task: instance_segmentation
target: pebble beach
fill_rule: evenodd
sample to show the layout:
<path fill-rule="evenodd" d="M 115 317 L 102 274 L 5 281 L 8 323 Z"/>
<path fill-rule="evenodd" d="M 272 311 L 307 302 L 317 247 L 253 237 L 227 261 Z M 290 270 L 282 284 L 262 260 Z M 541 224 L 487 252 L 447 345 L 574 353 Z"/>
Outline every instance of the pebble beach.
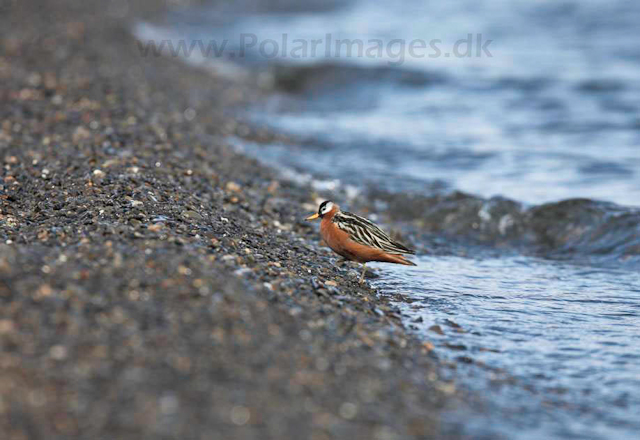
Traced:
<path fill-rule="evenodd" d="M 278 137 L 237 120 L 230 109 L 250 103 L 261 92 L 166 57 L 141 57 L 129 27 L 134 20 L 155 18 L 166 12 L 166 3 L 152 0 L 99 2 L 11 0 L 0 6 L 0 276 L 0 429 L 2 439 L 334 439 L 455 438 L 462 435 L 454 423 L 445 423 L 444 412 L 466 405 L 464 395 L 440 373 L 443 367 L 429 343 L 408 335 L 400 321 L 398 311 L 374 290 L 357 282 L 357 265 L 336 265 L 337 258 L 319 243 L 318 229 L 302 219 L 315 209 L 318 196 L 311 188 L 280 180 L 279 173 L 235 152 L 224 139 L 241 131 L 244 137 Z"/>

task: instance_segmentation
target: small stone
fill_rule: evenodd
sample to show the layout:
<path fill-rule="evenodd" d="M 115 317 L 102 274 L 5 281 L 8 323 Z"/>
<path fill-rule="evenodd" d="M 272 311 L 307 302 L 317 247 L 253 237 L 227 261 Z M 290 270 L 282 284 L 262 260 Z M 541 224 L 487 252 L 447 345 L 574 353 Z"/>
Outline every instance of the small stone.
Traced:
<path fill-rule="evenodd" d="M 50 357 L 56 360 L 62 360 L 66 358 L 67 356 L 67 350 L 64 346 L 60 345 L 53 345 L 49 351 Z"/>
<path fill-rule="evenodd" d="M 446 319 L 445 322 L 447 325 L 453 328 L 457 328 L 461 329 L 462 327 L 460 325 L 453 321 L 449 319 Z"/>
<path fill-rule="evenodd" d="M 48 297 L 52 295 L 53 291 L 53 289 L 47 284 L 43 284 L 38 288 L 37 292 L 36 292 L 39 297 Z M 44 273 L 48 273 L 47 271 L 43 270 Z M 47 267 L 48 269 L 48 266 L 44 266 L 43 268 Z"/>
<path fill-rule="evenodd" d="M 268 192 L 272 194 L 274 194 L 277 190 L 279 187 L 279 182 L 277 181 L 272 181 L 269 185 L 267 189 Z"/>
<path fill-rule="evenodd" d="M 444 335 L 444 333 L 442 329 L 439 325 L 433 325 L 429 327 L 429 330 L 436 333 L 440 335 Z"/>
<path fill-rule="evenodd" d="M 13 321 L 12 321 L 8 319 L 2 319 L 4 320 L 0 320 L 0 334 L 5 334 L 9 333 L 13 331 L 15 326 L 14 325 Z"/>
<path fill-rule="evenodd" d="M 197 113 L 195 109 L 191 108 L 187 108 L 183 113 L 184 117 L 187 121 L 191 121 L 196 117 Z"/>
<path fill-rule="evenodd" d="M 339 412 L 341 416 L 345 419 L 350 420 L 357 416 L 358 411 L 358 407 L 356 404 L 349 402 L 344 402 L 340 407 Z"/>
<path fill-rule="evenodd" d="M 242 426 L 246 424 L 250 419 L 250 413 L 249 409 L 243 406 L 234 406 L 231 411 L 230 416 L 232 423 L 238 426 Z"/>
<path fill-rule="evenodd" d="M 185 266 L 181 265 L 178 268 L 178 272 L 182 275 L 189 276 L 187 275 L 191 275 L 192 272 L 190 268 L 189 268 Z"/>
<path fill-rule="evenodd" d="M 87 129 L 81 126 L 78 126 L 75 130 L 72 136 L 73 143 L 77 143 L 83 140 L 87 139 L 91 136 L 91 132 Z"/>
<path fill-rule="evenodd" d="M 173 414 L 178 410 L 179 406 L 179 401 L 174 394 L 166 394 L 161 397 L 159 402 L 160 410 L 163 414 Z"/>
<path fill-rule="evenodd" d="M 429 352 L 433 350 L 434 349 L 434 345 L 430 342 L 426 341 L 422 343 L 422 348 L 424 352 Z"/>
<path fill-rule="evenodd" d="M 240 192 L 241 190 L 241 186 L 234 182 L 228 182 L 226 186 L 226 189 L 229 191 L 236 192 Z"/>
<path fill-rule="evenodd" d="M 451 394 L 455 393 L 456 389 L 455 384 L 451 382 L 445 382 L 437 385 L 437 388 L 442 392 L 446 394 Z"/>
<path fill-rule="evenodd" d="M 34 72 L 27 77 L 27 81 L 31 87 L 37 87 L 41 84 L 42 78 L 40 74 Z"/>
<path fill-rule="evenodd" d="M 325 283 L 325 290 L 330 294 L 335 295 L 339 295 L 341 290 L 336 287 L 329 285 L 328 287 Z M 366 301 L 368 301 L 368 299 L 366 298 L 362 298 Z"/>
<path fill-rule="evenodd" d="M 277 228 L 281 230 L 285 230 L 287 231 L 292 229 L 292 225 L 290 224 L 283 224 L 281 223 L 277 220 L 276 219 L 273 223 L 273 225 Z"/>
<path fill-rule="evenodd" d="M 102 167 L 104 168 L 108 168 L 112 166 L 117 165 L 119 162 L 119 160 L 115 159 L 109 159 L 102 163 Z"/>
<path fill-rule="evenodd" d="M 458 344 L 446 343 L 445 346 L 446 347 L 450 349 L 458 351 L 462 351 L 467 350 L 467 348 L 466 346 L 462 344 Z"/>
<path fill-rule="evenodd" d="M 192 210 L 182 211 L 182 216 L 187 219 L 200 221 L 204 219 L 202 215 L 195 211 Z"/>

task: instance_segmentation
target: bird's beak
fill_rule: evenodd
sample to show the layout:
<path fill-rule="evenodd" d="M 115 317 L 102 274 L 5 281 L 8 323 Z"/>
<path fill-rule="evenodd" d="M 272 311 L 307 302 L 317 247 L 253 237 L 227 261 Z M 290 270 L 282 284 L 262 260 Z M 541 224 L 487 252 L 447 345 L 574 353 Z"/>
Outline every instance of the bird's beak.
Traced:
<path fill-rule="evenodd" d="M 319 214 L 317 213 L 314 214 L 306 218 L 307 221 L 312 221 L 318 218 L 319 218 Z"/>

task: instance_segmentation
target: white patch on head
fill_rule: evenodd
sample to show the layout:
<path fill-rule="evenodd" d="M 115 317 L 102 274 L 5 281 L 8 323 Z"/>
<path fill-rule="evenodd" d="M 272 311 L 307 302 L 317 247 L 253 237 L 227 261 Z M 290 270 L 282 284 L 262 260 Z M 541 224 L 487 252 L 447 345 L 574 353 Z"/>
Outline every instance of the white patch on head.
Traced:
<path fill-rule="evenodd" d="M 329 212 L 333 209 L 334 205 L 332 202 L 327 202 L 322 208 L 320 214 L 321 215 L 327 214 Z"/>

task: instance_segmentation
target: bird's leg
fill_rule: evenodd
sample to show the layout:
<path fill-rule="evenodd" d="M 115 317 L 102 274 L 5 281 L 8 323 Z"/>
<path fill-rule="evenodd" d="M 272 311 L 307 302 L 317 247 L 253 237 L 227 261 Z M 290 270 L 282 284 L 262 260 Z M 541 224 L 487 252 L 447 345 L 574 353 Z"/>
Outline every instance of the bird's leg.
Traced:
<path fill-rule="evenodd" d="M 365 274 L 366 272 L 366 263 L 367 262 L 363 263 L 363 268 L 361 276 L 359 282 L 361 284 L 363 283 Z"/>

